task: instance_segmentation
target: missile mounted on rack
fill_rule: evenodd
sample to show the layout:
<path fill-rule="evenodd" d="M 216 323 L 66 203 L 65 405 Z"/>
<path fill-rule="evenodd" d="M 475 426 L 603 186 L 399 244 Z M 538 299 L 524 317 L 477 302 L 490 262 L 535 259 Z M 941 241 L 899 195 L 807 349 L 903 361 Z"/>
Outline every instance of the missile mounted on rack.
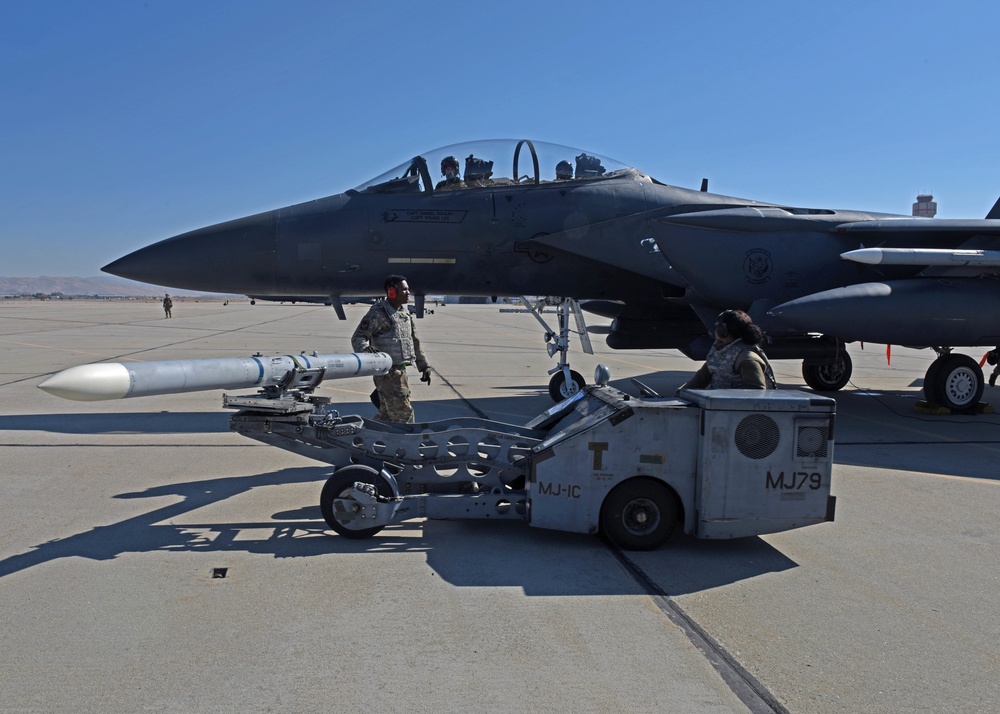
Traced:
<path fill-rule="evenodd" d="M 325 379 L 380 375 L 387 373 L 392 365 L 391 357 L 384 353 L 350 353 L 323 355 L 305 353 L 293 356 L 287 355 L 140 362 L 92 363 L 68 368 L 53 375 L 37 386 L 41 389 L 57 397 L 79 401 L 97 401 L 218 389 L 241 389 L 258 388 L 270 399 L 292 390 L 310 391 Z"/>

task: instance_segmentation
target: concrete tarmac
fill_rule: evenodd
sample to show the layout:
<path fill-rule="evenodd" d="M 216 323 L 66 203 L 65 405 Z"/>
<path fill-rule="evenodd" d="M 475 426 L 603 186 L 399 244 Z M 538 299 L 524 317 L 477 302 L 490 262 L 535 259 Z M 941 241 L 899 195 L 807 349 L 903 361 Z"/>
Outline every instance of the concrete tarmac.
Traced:
<path fill-rule="evenodd" d="M 348 351 L 350 334 L 367 307 L 348 306 L 346 323 L 317 306 L 177 301 L 169 321 L 155 301 L 0 301 L 0 673 L 0 711 L 361 712 L 393 710 L 423 712 L 802 712 L 997 711 L 1000 698 L 1000 487 L 1000 416 L 925 416 L 913 410 L 930 353 L 894 348 L 890 367 L 883 346 L 849 347 L 855 363 L 854 383 L 839 393 L 833 493 L 839 498 L 836 522 L 770 536 L 718 542 L 678 537 L 657 551 L 619 555 L 596 537 L 545 531 L 514 522 L 408 521 L 361 542 L 328 532 L 316 502 L 329 467 L 230 433 L 220 391 L 87 403 L 61 401 L 34 388 L 49 374 L 92 361 L 153 360 Z M 447 305 L 417 324 L 435 374 L 431 385 L 412 384 L 418 421 L 476 415 L 521 424 L 550 406 L 546 354 L 535 318 L 491 305 Z M 589 380 L 598 362 L 609 365 L 616 385 L 629 391 L 632 376 L 669 395 L 697 366 L 674 351 L 611 351 L 594 335 L 595 356 L 581 354 L 574 339 L 570 363 Z M 372 414 L 369 378 L 325 382 L 318 392 L 341 404 L 342 413 Z M 783 387 L 803 388 L 798 363 L 775 362 L 776 376 Z M 1000 404 L 1000 390 L 988 387 L 984 399 Z"/>

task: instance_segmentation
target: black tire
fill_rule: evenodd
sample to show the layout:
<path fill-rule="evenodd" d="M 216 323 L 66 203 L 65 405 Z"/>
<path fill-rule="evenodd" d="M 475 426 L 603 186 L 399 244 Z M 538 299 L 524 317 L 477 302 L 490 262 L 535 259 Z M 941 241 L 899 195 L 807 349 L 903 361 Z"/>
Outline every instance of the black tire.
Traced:
<path fill-rule="evenodd" d="M 802 363 L 802 375 L 807 385 L 815 391 L 824 392 L 838 391 L 850 381 L 853 369 L 853 364 L 850 356 L 846 351 L 842 351 L 835 361 L 822 364 L 812 364 Z"/>
<path fill-rule="evenodd" d="M 611 542 L 625 550 L 652 550 L 666 542 L 673 533 L 680 516 L 680 507 L 674 493 L 660 481 L 647 478 L 634 478 L 619 484 L 606 497 L 602 505 L 600 515 L 600 531 Z"/>
<path fill-rule="evenodd" d="M 586 387 L 586 382 L 578 372 L 570 370 L 570 382 L 566 382 L 562 369 L 553 375 L 548 388 L 550 396 L 554 402 L 560 402 L 572 396 L 581 391 Z"/>
<path fill-rule="evenodd" d="M 984 389 L 984 376 L 979 364 L 969 356 L 960 354 L 950 354 L 935 360 L 927 374 L 931 377 L 930 392 L 934 398 L 928 396 L 928 386 L 925 379 L 925 395 L 931 403 L 944 406 L 954 411 L 962 411 L 970 409 L 979 403 Z M 936 370 L 933 366 L 940 362 Z"/>
<path fill-rule="evenodd" d="M 356 482 L 374 484 L 379 495 L 389 497 L 393 495 L 390 485 L 376 470 L 370 467 L 356 464 L 340 468 L 329 477 L 322 490 L 320 498 L 320 506 L 323 517 L 329 527 L 342 536 L 354 539 L 365 539 L 373 536 L 382 530 L 383 526 L 367 528 L 355 528 L 350 526 L 349 514 L 335 509 L 334 503 L 336 499 L 350 498 L 349 494 Z"/>
<path fill-rule="evenodd" d="M 939 375 L 940 368 L 945 357 L 939 357 L 931 363 L 926 372 L 923 382 L 923 390 L 926 401 L 931 404 L 941 404 L 942 396 L 938 391 L 941 386 Z"/>

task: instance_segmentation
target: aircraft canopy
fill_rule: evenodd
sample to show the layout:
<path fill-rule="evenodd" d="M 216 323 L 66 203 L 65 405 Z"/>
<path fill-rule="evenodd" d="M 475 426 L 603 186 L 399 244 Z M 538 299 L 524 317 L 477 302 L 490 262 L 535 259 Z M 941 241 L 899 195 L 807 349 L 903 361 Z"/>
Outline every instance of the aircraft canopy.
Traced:
<path fill-rule="evenodd" d="M 590 152 L 558 145 L 528 140 L 484 140 L 451 145 L 420 154 L 359 186 L 355 190 L 368 193 L 429 192 L 443 187 L 442 161 L 447 157 L 454 157 L 458 163 L 464 186 L 449 185 L 449 187 L 475 188 L 489 186 L 531 184 L 560 181 L 592 180 L 618 176 L 632 169 L 621 162 Z"/>

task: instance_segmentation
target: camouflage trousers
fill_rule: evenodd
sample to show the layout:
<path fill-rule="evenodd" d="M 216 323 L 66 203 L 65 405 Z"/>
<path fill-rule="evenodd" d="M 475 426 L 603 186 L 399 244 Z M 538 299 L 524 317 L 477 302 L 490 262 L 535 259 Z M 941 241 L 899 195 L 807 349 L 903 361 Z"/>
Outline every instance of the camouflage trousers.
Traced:
<path fill-rule="evenodd" d="M 372 376 L 380 402 L 379 411 L 375 418 L 382 421 L 406 423 L 414 423 L 414 411 L 410 403 L 410 393 L 405 368 L 401 367 L 393 367 L 386 375 Z"/>

